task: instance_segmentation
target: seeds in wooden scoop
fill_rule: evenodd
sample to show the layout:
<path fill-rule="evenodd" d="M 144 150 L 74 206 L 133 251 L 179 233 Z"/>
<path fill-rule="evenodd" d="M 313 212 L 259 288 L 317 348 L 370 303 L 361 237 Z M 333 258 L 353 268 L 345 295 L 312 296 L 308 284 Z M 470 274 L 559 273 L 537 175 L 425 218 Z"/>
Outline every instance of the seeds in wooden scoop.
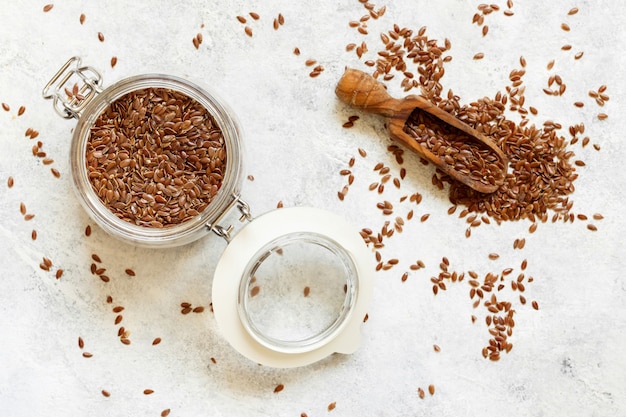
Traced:
<path fill-rule="evenodd" d="M 222 131 L 214 119 L 202 105 L 187 95 L 169 89 L 157 88 L 146 88 L 126 94 L 108 106 L 98 118 L 91 129 L 86 148 L 86 166 L 93 191 L 97 194 L 102 204 L 119 218 L 132 224 L 152 228 L 168 227 L 185 222 L 201 213 L 211 203 L 221 186 L 226 166 L 226 149 Z"/>
<path fill-rule="evenodd" d="M 446 164 L 450 166 L 456 171 L 486 185 L 495 185 L 503 182 L 504 164 L 489 148 L 469 139 L 467 135 L 454 127 L 446 125 L 431 115 L 417 109 L 408 117 L 404 130 L 422 146 L 436 155 Z"/>

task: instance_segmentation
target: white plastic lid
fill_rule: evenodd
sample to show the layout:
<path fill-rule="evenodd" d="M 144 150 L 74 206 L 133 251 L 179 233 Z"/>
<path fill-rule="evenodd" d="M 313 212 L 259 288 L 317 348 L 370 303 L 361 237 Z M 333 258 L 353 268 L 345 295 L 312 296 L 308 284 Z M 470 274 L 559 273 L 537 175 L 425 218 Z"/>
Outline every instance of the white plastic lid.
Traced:
<path fill-rule="evenodd" d="M 220 259 L 216 268 L 213 285 L 213 306 L 215 317 L 223 335 L 234 348 L 249 359 L 264 365 L 283 368 L 302 366 L 315 362 L 333 353 L 354 353 L 360 342 L 360 328 L 372 295 L 374 269 L 371 256 L 359 233 L 343 219 L 328 211 L 304 207 L 274 210 L 255 219 L 240 230 L 230 242 Z"/>

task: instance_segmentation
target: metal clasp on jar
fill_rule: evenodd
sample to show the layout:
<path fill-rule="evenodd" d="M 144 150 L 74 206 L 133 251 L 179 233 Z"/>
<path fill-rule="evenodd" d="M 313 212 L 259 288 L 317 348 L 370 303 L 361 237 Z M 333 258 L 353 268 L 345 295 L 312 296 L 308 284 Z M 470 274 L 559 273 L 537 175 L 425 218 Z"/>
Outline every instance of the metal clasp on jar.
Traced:
<path fill-rule="evenodd" d="M 41 93 L 45 99 L 53 99 L 54 110 L 62 117 L 66 119 L 75 118 L 79 118 L 82 111 L 95 96 L 102 91 L 101 87 L 102 77 L 99 72 L 91 67 L 81 65 L 81 59 L 75 56 L 69 59 L 59 70 L 46 85 Z"/>
<path fill-rule="evenodd" d="M 235 228 L 232 224 L 227 227 L 222 226 L 218 224 L 236 205 L 241 214 L 239 221 L 241 222 L 253 220 L 250 207 L 248 203 L 241 199 L 240 195 L 236 194 L 233 194 L 233 200 L 229 206 L 211 223 L 207 223 L 207 227 L 217 235 L 223 238 L 228 242 L 230 242 L 232 238 L 232 232 Z"/>

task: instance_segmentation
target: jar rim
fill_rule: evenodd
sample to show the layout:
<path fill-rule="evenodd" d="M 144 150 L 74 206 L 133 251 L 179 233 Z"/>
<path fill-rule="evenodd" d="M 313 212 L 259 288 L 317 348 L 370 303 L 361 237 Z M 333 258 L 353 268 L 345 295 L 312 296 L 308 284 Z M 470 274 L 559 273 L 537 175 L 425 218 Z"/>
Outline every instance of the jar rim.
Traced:
<path fill-rule="evenodd" d="M 232 205 L 233 200 L 239 197 L 243 174 L 242 162 L 243 156 L 243 147 L 241 139 L 241 129 L 233 113 L 215 93 L 207 88 L 176 76 L 163 74 L 145 74 L 125 78 L 106 88 L 89 102 L 79 117 L 72 140 L 70 153 L 72 177 L 80 202 L 97 224 L 110 234 L 141 246 L 158 247 L 170 247 L 189 243 L 207 234 L 209 230 L 208 226 Z M 200 103 L 215 120 L 222 132 L 226 149 L 226 167 L 220 188 L 208 206 L 198 215 L 182 223 L 162 228 L 154 228 L 136 225 L 119 218 L 103 204 L 91 185 L 86 168 L 86 150 L 91 128 L 96 120 L 109 105 L 129 93 L 147 88 L 165 88 L 184 94 Z"/>

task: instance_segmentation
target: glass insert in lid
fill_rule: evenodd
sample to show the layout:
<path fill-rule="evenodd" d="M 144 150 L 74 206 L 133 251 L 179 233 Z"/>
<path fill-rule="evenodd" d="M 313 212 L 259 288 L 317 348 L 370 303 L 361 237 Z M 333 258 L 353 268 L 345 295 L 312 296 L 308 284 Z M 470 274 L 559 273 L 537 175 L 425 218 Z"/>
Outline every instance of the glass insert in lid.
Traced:
<path fill-rule="evenodd" d="M 314 233 L 299 232 L 281 236 L 262 247 L 248 264 L 239 287 L 238 306 L 240 320 L 251 336 L 261 344 L 273 350 L 288 353 L 306 352 L 315 349 L 335 337 L 349 317 L 357 297 L 357 277 L 353 260 L 347 252 L 330 238 Z"/>

